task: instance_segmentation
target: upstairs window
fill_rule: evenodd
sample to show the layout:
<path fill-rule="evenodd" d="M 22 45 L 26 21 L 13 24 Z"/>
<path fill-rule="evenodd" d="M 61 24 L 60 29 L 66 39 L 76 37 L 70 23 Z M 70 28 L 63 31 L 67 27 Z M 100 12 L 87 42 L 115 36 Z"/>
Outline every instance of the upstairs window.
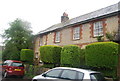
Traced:
<path fill-rule="evenodd" d="M 60 32 L 56 32 L 55 35 L 55 40 L 56 44 L 58 42 L 60 42 Z"/>
<path fill-rule="evenodd" d="M 73 40 L 81 39 L 80 38 L 80 27 L 77 27 L 73 28 Z"/>
<path fill-rule="evenodd" d="M 94 37 L 98 36 L 102 36 L 103 34 L 103 26 L 102 21 L 98 21 L 100 22 L 95 22 L 94 25 Z"/>

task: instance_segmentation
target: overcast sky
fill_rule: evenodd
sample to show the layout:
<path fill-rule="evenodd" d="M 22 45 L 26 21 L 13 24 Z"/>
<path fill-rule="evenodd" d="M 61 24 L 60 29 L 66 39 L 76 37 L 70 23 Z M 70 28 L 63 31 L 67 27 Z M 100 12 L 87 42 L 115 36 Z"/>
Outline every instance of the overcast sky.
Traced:
<path fill-rule="evenodd" d="M 114 4 L 118 3 L 120 0 L 0 0 L 0 33 L 1 35 L 3 31 L 4 32 L 5 29 L 9 28 L 9 23 L 12 22 L 17 18 L 19 18 L 25 21 L 27 21 L 31 23 L 31 26 L 34 34 L 36 34 L 40 31 L 45 29 L 51 26 L 52 25 L 56 24 L 61 22 L 61 17 L 63 13 L 64 12 L 68 13 L 68 15 L 70 19 L 87 13 L 103 8 Z M 0 38 L 0 42 L 2 42 L 2 38 Z"/>

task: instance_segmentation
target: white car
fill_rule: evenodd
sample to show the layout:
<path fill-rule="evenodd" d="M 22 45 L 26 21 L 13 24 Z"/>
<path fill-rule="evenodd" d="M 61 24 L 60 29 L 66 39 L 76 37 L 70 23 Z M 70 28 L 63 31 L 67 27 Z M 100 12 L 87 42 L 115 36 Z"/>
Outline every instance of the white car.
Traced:
<path fill-rule="evenodd" d="M 99 72 L 88 70 L 75 68 L 63 67 L 56 67 L 58 68 L 53 68 L 53 69 L 46 71 L 48 72 L 43 73 L 40 75 L 33 77 L 32 81 L 42 81 L 43 79 L 48 81 L 55 80 L 53 81 L 57 81 L 66 80 L 64 81 L 68 80 L 66 81 L 71 80 L 75 80 L 79 81 L 77 80 L 82 81 L 105 81 L 105 79 L 100 72 Z"/>

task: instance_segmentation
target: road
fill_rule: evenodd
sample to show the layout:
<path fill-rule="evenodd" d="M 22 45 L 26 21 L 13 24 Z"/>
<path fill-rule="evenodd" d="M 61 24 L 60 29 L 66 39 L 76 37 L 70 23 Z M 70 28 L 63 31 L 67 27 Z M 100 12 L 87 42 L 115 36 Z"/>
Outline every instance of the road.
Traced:
<path fill-rule="evenodd" d="M 0 81 L 31 81 L 31 79 L 27 79 L 15 78 L 5 78 Z"/>
<path fill-rule="evenodd" d="M 25 79 L 19 78 L 14 76 L 9 78 L 2 78 L 2 72 L 0 70 L 0 81 L 31 81 L 31 79 Z M 0 67 L 0 69 L 1 69 L 1 68 Z"/>
<path fill-rule="evenodd" d="M 2 80 L 2 68 L 0 64 L 0 81 Z"/>

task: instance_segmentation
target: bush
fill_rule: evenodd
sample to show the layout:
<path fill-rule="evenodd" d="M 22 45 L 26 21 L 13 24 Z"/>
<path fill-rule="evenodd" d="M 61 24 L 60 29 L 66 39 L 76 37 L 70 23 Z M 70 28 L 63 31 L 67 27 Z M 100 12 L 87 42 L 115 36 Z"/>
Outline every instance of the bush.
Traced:
<path fill-rule="evenodd" d="M 20 57 L 21 61 L 22 61 L 28 64 L 32 64 L 33 62 L 34 53 L 33 50 L 27 49 L 22 49 L 21 52 Z"/>
<path fill-rule="evenodd" d="M 40 55 L 41 53 L 40 57 L 42 61 L 43 62 L 45 63 L 43 64 L 52 64 L 57 65 L 55 64 L 60 64 L 60 60 L 61 50 L 62 48 L 60 46 L 48 45 L 44 45 L 46 46 L 41 46 L 40 49 Z"/>
<path fill-rule="evenodd" d="M 55 67 L 55 65 L 53 64 L 45 64 L 40 67 L 46 68 L 50 68 L 51 69 Z"/>
<path fill-rule="evenodd" d="M 118 51 L 119 57 L 120 55 L 120 43 L 119 46 Z"/>
<path fill-rule="evenodd" d="M 86 64 L 89 66 L 100 68 L 108 68 L 113 70 L 116 71 L 118 64 L 118 49 L 119 45 L 117 43 L 111 42 L 99 42 L 97 43 L 93 43 L 86 46 L 86 55 L 85 53 L 86 60 Z M 114 76 L 117 74 L 112 75 Z"/>
<path fill-rule="evenodd" d="M 80 49 L 80 66 L 83 67 L 85 66 L 85 49 Z"/>
<path fill-rule="evenodd" d="M 67 45 L 63 47 L 61 53 L 61 66 L 65 66 L 74 67 L 80 67 L 80 48 L 78 46 L 74 45 Z"/>

